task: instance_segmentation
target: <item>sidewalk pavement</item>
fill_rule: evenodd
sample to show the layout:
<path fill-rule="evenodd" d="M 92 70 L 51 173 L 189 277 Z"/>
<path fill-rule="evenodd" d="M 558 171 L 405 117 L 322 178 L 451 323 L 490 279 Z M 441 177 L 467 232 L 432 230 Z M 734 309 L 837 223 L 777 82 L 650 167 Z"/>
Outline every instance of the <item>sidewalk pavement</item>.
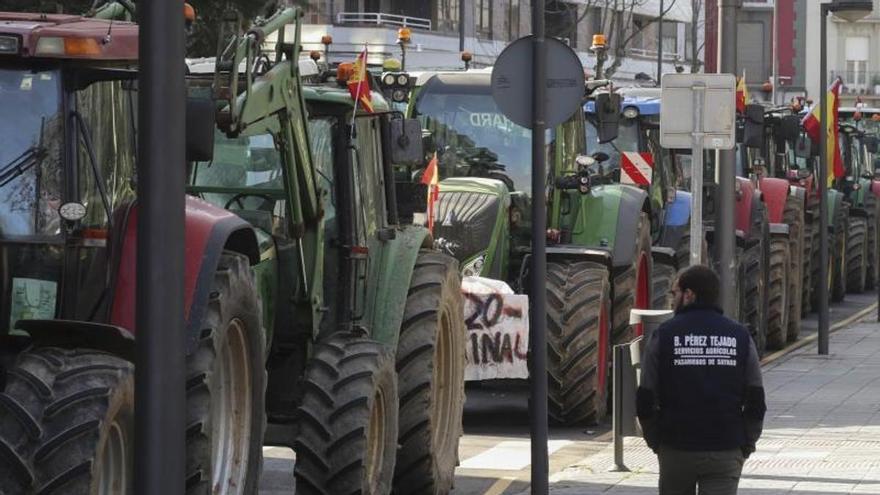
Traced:
<path fill-rule="evenodd" d="M 830 335 L 830 356 L 818 356 L 814 342 L 764 367 L 763 372 L 768 407 L 763 434 L 756 451 L 745 464 L 739 492 L 744 495 L 795 494 L 880 494 L 880 324 L 864 321 Z M 624 460 L 631 472 L 613 473 L 607 471 L 612 464 L 613 452 L 611 444 L 602 452 L 588 457 L 551 477 L 551 493 L 555 495 L 610 494 L 657 494 L 658 467 L 656 458 L 641 438 L 626 438 Z"/>

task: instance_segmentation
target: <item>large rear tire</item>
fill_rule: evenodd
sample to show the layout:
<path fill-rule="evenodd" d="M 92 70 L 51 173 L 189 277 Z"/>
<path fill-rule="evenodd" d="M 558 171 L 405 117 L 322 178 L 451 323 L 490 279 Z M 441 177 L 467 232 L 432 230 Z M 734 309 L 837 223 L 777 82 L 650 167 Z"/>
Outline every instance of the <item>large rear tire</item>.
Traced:
<path fill-rule="evenodd" d="M 764 324 L 766 320 L 764 313 L 764 291 L 762 271 L 762 245 L 758 243 L 746 251 L 738 250 L 740 262 L 739 272 L 740 280 L 739 289 L 740 293 L 739 312 L 739 321 L 746 325 L 760 355 L 763 356 L 766 346 L 766 328 Z"/>
<path fill-rule="evenodd" d="M 134 370 L 131 364 L 117 357 L 95 351 L 52 348 L 36 348 L 24 352 L 18 356 L 14 365 L 6 374 L 6 387 L 0 395 L 0 493 L 12 495 L 35 493 L 50 495 L 113 495 L 133 493 Z"/>
<path fill-rule="evenodd" d="M 865 218 L 861 217 L 849 217 L 849 227 L 847 231 L 846 256 L 846 262 L 847 272 L 846 281 L 847 291 L 851 293 L 859 293 L 864 292 L 866 284 L 867 252 L 867 223 Z"/>
<path fill-rule="evenodd" d="M 547 320 L 549 399 L 549 414 L 552 422 L 562 425 L 578 425 L 597 424 L 606 414 L 609 352 L 609 331 L 610 293 L 608 271 L 603 265 L 590 262 L 550 262 L 547 267 Z"/>
<path fill-rule="evenodd" d="M 670 309 L 670 304 L 669 297 L 676 274 L 676 268 L 666 263 L 654 263 L 652 274 L 652 304 L 650 308 L 660 310 Z"/>
<path fill-rule="evenodd" d="M 831 289 L 830 293 L 832 302 L 840 302 L 844 300 L 846 292 L 846 283 L 847 265 L 846 267 L 847 253 L 848 209 L 844 204 L 837 213 L 834 219 L 834 229 L 833 242 L 829 238 L 829 263 L 831 263 Z"/>
<path fill-rule="evenodd" d="M 251 494 L 257 492 L 262 469 L 262 439 L 266 428 L 265 401 L 266 380 L 265 355 L 266 344 L 260 321 L 260 308 L 255 281 L 247 258 L 239 253 L 225 252 L 222 256 L 215 276 L 197 348 L 187 359 L 187 495 Z"/>
<path fill-rule="evenodd" d="M 645 213 L 640 213 L 640 217 L 636 240 L 637 244 L 634 258 L 631 264 L 615 274 L 613 286 L 613 319 L 612 342 L 614 346 L 632 341 L 640 333 L 640 329 L 629 324 L 631 310 L 635 308 L 648 309 L 652 303 L 651 292 L 652 261 L 651 248 L 650 223 Z"/>
<path fill-rule="evenodd" d="M 393 353 L 380 343 L 351 335 L 340 334 L 329 338 L 325 343 L 317 345 L 307 367 L 301 386 L 303 397 L 298 412 L 298 437 L 295 443 L 297 458 L 294 468 L 297 495 L 385 495 L 391 492 L 397 450 L 398 430 L 398 387 Z"/>
<path fill-rule="evenodd" d="M 446 255 L 430 251 L 422 251 L 418 256 L 410 284 L 396 355 L 400 403 L 398 449 L 393 492 L 398 495 L 446 494 L 452 489 L 455 468 L 457 464 L 459 440 L 462 434 L 462 417 L 464 402 L 465 345 L 466 331 L 464 323 L 460 276 L 456 260 Z"/>
<path fill-rule="evenodd" d="M 876 284 L 878 273 L 877 259 L 878 255 L 878 241 L 877 237 L 878 233 L 878 206 L 877 198 L 870 188 L 865 191 L 864 207 L 868 215 L 867 220 L 867 241 L 866 274 L 865 289 L 870 290 L 874 289 Z"/>
<path fill-rule="evenodd" d="M 789 282 L 787 290 L 788 310 L 788 324 L 786 334 L 786 341 L 792 342 L 797 340 L 800 331 L 803 299 L 802 290 L 808 286 L 804 284 L 805 274 L 809 272 L 809 266 L 805 266 L 804 259 L 805 242 L 803 205 L 802 200 L 795 195 L 790 195 L 787 199 L 783 215 L 783 222 L 789 226 L 789 269 L 788 276 Z"/>
<path fill-rule="evenodd" d="M 789 280 L 788 275 L 790 267 L 789 250 L 789 238 L 776 237 L 772 239 L 770 246 L 771 252 L 770 257 L 768 294 L 769 300 L 767 343 L 767 348 L 774 349 L 781 349 L 787 341 L 788 329 L 788 310 Z"/>

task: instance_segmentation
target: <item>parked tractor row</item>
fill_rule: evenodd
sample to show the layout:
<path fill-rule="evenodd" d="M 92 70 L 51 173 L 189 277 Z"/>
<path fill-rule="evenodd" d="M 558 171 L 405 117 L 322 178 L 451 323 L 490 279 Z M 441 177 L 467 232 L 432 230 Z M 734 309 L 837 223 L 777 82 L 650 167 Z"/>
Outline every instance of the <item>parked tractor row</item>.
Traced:
<path fill-rule="evenodd" d="M 413 126 L 375 93 L 370 113 L 359 108 L 341 84 L 303 85 L 300 60 L 301 9 L 288 8 L 240 33 L 237 21 L 222 37 L 222 51 L 213 63 L 191 68 L 187 110 L 187 164 L 179 164 L 189 179 L 186 215 L 186 331 L 179 343 L 186 346 L 187 400 L 187 494 L 256 494 L 264 444 L 292 447 L 296 453 L 295 476 L 298 494 L 382 493 L 447 493 L 453 484 L 464 403 L 465 332 L 458 261 L 434 248 L 428 230 L 412 223 L 413 201 L 398 195 L 393 170 L 422 156 L 420 139 L 401 139 Z M 133 363 L 135 340 L 135 252 L 137 244 L 137 26 L 131 23 L 60 15 L 3 13 L 0 31 L 0 97 L 5 114 L 0 152 L 3 198 L 0 208 L 0 260 L 2 264 L 2 317 L 10 324 L 0 332 L 0 492 L 8 494 L 132 494 L 134 402 Z M 132 17 L 134 5 L 126 1 L 111 12 Z"/>

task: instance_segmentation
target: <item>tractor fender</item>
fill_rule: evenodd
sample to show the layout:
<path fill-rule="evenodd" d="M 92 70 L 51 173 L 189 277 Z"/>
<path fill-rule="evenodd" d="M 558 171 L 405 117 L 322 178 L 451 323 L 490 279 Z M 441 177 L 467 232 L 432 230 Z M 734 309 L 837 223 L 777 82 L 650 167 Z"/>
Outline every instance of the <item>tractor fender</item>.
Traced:
<path fill-rule="evenodd" d="M 762 178 L 759 183 L 761 192 L 767 208 L 770 223 L 782 223 L 786 201 L 790 191 L 790 184 L 786 179 L 772 178 Z"/>
<path fill-rule="evenodd" d="M 607 267 L 610 272 L 613 268 L 613 256 L 610 250 L 599 248 L 591 248 L 573 245 L 555 245 L 546 247 L 546 255 L 548 261 L 561 261 L 565 260 L 588 261 L 595 262 Z"/>
<path fill-rule="evenodd" d="M 829 188 L 826 195 L 828 202 L 828 227 L 830 232 L 834 232 L 834 220 L 839 211 L 845 206 L 843 205 L 844 199 L 844 194 L 838 190 Z"/>
<path fill-rule="evenodd" d="M 677 262 L 676 251 L 672 248 L 656 246 L 652 246 L 651 250 L 652 258 L 655 264 L 660 263 L 665 265 L 677 267 Z"/>
<path fill-rule="evenodd" d="M 135 340 L 133 334 L 124 328 L 112 325 L 82 321 L 60 320 L 19 320 L 16 325 L 16 329 L 26 332 L 30 336 L 29 344 L 45 347 L 59 347 L 69 349 L 79 348 L 96 350 L 112 354 L 133 363 L 135 359 Z"/>
<path fill-rule="evenodd" d="M 849 216 L 852 217 L 858 217 L 865 218 L 869 217 L 867 212 L 864 208 L 860 207 L 850 207 L 848 211 L 849 211 Z"/>
<path fill-rule="evenodd" d="M 679 244 L 683 236 L 689 232 L 691 212 L 691 201 L 692 195 L 690 192 L 678 190 L 675 194 L 675 198 L 673 202 L 668 205 L 664 223 L 661 233 L 659 244 L 661 246 L 675 249 Z"/>
<path fill-rule="evenodd" d="M 760 194 L 749 179 L 737 177 L 739 192 L 736 197 L 735 214 L 735 228 L 742 231 L 746 237 L 751 237 L 751 227 L 753 224 L 753 215 L 757 201 L 760 201 Z"/>
<path fill-rule="evenodd" d="M 368 302 L 374 309 L 371 324 L 373 339 L 391 348 L 396 349 L 413 272 L 423 241 L 429 234 L 426 228 L 418 226 L 407 226 L 397 230 L 395 238 L 385 242 L 378 263 L 376 290 L 369 294 Z"/>
<path fill-rule="evenodd" d="M 185 204 L 185 245 L 184 300 L 186 343 L 188 353 L 194 349 L 200 335 L 202 321 L 219 261 L 224 250 L 232 250 L 247 256 L 252 264 L 259 262 L 260 255 L 255 233 L 250 225 L 235 214 L 194 197 L 187 196 Z M 120 256 L 113 286 L 115 295 L 111 304 L 110 323 L 136 335 L 135 303 L 138 207 L 133 205 L 122 231 Z"/>
<path fill-rule="evenodd" d="M 874 194 L 879 197 L 880 197 L 880 181 L 875 180 L 871 180 L 871 189 Z"/>
<path fill-rule="evenodd" d="M 614 267 L 631 265 L 636 254 L 640 213 L 645 210 L 647 192 L 637 187 L 615 184 L 596 187 L 588 194 L 580 196 L 578 215 L 572 233 L 572 243 L 579 246 L 590 247 L 597 247 L 610 250 Z"/>

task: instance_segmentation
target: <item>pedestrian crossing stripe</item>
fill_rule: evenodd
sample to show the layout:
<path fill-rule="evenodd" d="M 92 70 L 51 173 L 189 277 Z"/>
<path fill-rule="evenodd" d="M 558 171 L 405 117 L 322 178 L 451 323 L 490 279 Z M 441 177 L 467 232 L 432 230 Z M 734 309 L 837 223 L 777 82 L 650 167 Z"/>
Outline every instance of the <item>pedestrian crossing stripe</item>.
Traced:
<path fill-rule="evenodd" d="M 621 184 L 631 184 L 639 186 L 647 186 L 651 184 L 652 180 L 654 164 L 653 155 L 647 152 L 623 152 L 621 159 Z"/>

